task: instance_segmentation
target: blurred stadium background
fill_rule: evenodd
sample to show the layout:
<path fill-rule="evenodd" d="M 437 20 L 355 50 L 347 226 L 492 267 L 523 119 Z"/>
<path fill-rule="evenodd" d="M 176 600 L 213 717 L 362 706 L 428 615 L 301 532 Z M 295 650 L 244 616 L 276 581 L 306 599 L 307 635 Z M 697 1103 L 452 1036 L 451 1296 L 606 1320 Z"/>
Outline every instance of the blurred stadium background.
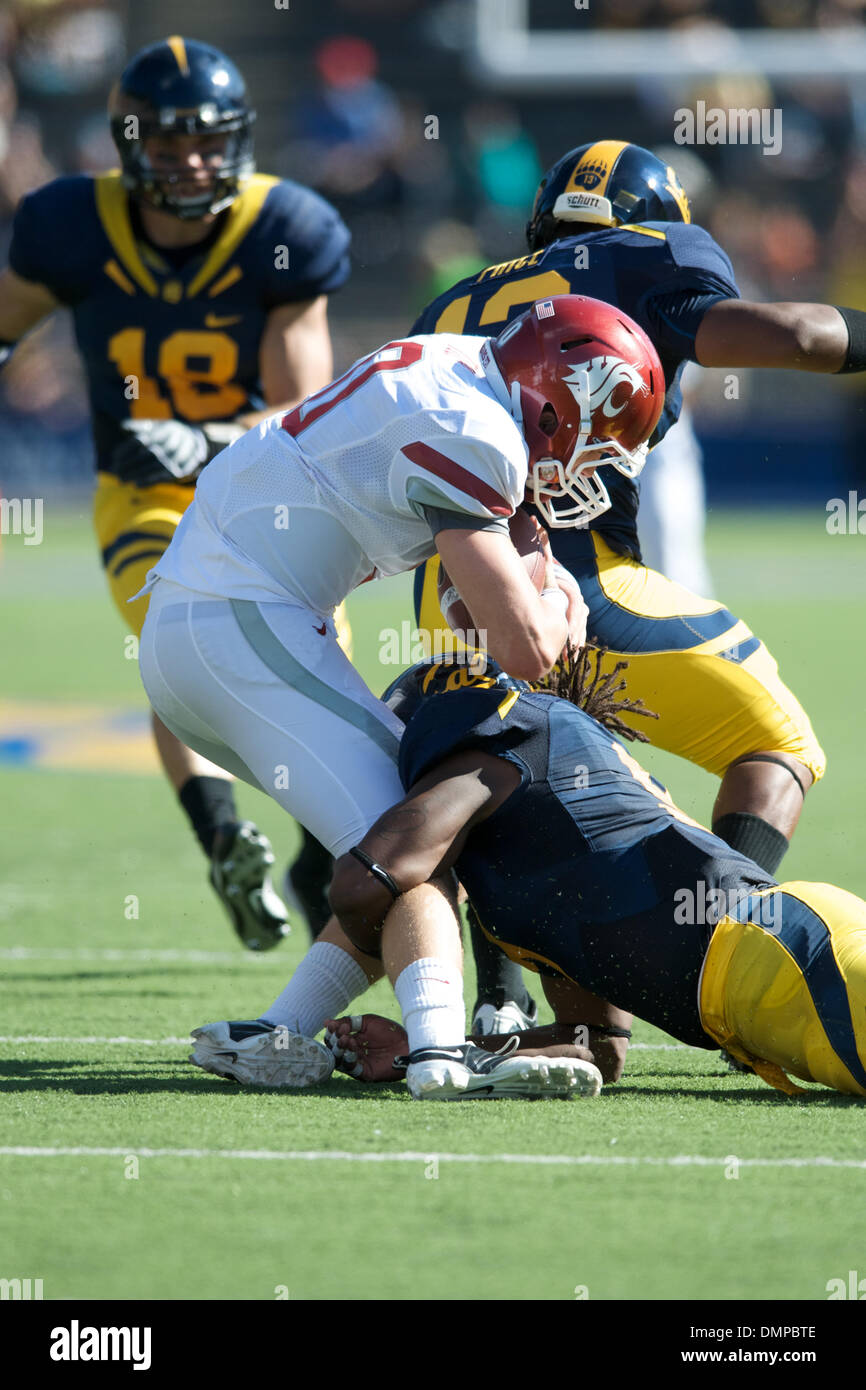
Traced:
<path fill-rule="evenodd" d="M 21 196 L 60 172 L 97 171 L 115 164 L 104 111 L 107 90 L 128 57 L 144 44 L 173 31 L 207 39 L 231 53 L 245 74 L 257 112 L 258 167 L 314 186 L 336 205 L 354 233 L 352 282 L 331 303 L 337 367 L 409 327 L 418 309 L 437 291 L 477 266 L 522 254 L 525 214 L 542 170 L 570 146 L 606 136 L 667 149 L 692 197 L 694 213 L 730 253 L 745 297 L 863 303 L 866 286 L 866 2 L 860 0 L 503 0 L 291 0 L 291 4 L 149 0 L 147 5 L 94 0 L 10 0 L 0 13 L 0 258 L 6 253 L 14 207 Z M 865 386 L 861 376 L 833 385 L 803 374 L 740 378 L 738 400 L 726 400 L 720 373 L 696 373 L 696 414 L 710 503 L 822 501 L 857 485 L 865 468 L 858 435 Z M 86 397 L 67 322 L 57 320 L 29 338 L 0 382 L 0 454 L 5 495 L 87 491 L 91 478 Z M 766 155 L 760 145 L 675 146 L 675 112 L 702 99 L 708 107 L 782 109 L 784 134 L 780 154 Z"/>

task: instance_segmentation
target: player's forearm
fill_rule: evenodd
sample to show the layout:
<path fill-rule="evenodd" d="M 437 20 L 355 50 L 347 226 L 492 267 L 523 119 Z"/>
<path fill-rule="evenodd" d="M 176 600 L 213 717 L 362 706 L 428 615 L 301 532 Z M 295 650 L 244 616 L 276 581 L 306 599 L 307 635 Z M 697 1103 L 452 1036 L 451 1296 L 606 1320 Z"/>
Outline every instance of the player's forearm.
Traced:
<path fill-rule="evenodd" d="M 783 368 L 835 374 L 845 368 L 849 347 L 849 328 L 838 308 L 823 304 L 795 303 L 756 304 L 732 299 L 714 304 L 702 318 L 695 340 L 697 362 L 706 367 L 744 367 Z"/>
<path fill-rule="evenodd" d="M 267 405 L 264 411 L 251 413 L 243 418 L 249 427 L 275 413 L 287 413 L 307 397 L 329 384 L 333 376 L 333 355 L 327 317 L 327 297 L 323 295 L 314 300 L 282 306 L 272 312 L 265 330 L 260 350 L 259 363 L 263 395 Z"/>
<path fill-rule="evenodd" d="M 237 423 L 248 429 L 276 414 L 287 414 L 309 396 L 329 384 L 332 378 L 332 357 L 329 346 L 326 352 L 320 346 L 318 352 L 306 362 L 303 372 L 299 371 L 281 383 L 281 389 L 274 388 L 265 394 L 269 404 L 262 410 L 245 413 L 237 418 Z"/>
<path fill-rule="evenodd" d="M 553 667 L 568 639 L 567 597 L 557 584 L 552 569 L 543 595 L 538 594 L 509 539 L 495 532 L 471 531 L 456 528 L 437 531 L 435 542 L 444 566 L 472 616 L 477 631 L 484 633 L 486 649 L 504 670 L 515 677 L 531 681 L 539 679 Z"/>
<path fill-rule="evenodd" d="M 23 279 L 8 268 L 0 272 L 0 339 L 7 343 L 15 343 L 42 320 L 57 310 L 61 305 L 45 286 Z"/>
<path fill-rule="evenodd" d="M 487 650 L 503 669 L 516 678 L 531 681 L 539 680 L 550 671 L 560 656 L 569 638 L 566 595 L 557 586 L 529 600 L 528 611 L 509 613 L 506 609 L 503 614 L 505 621 L 500 623 L 500 614 L 496 615 L 494 622 L 479 624 L 487 633 Z"/>

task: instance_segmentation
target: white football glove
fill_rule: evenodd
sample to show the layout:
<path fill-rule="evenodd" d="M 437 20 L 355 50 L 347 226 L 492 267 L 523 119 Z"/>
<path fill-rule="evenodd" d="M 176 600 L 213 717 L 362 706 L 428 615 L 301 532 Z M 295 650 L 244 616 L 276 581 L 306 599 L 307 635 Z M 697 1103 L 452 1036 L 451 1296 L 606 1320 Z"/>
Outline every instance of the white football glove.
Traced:
<path fill-rule="evenodd" d="M 112 472 L 120 481 L 140 486 L 151 486 L 163 482 L 192 480 L 206 463 L 244 431 L 242 426 L 232 423 L 213 423 L 200 428 L 175 420 L 125 420 L 120 427 L 125 437 L 112 453 Z"/>

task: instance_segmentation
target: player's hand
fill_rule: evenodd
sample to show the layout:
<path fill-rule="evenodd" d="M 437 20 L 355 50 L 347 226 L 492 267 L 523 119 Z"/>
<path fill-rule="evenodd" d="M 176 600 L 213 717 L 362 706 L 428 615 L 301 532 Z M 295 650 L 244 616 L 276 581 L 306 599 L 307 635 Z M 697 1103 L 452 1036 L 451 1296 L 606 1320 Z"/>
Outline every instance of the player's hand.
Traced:
<path fill-rule="evenodd" d="M 150 486 L 161 483 L 192 480 L 209 457 L 210 445 L 204 430 L 176 420 L 144 420 L 126 420 L 120 425 L 124 437 L 112 452 L 112 471 L 120 481 L 140 486 Z"/>
<path fill-rule="evenodd" d="M 551 589 L 557 587 L 555 575 L 555 562 L 550 544 L 548 533 L 535 516 L 529 516 L 535 526 L 539 542 L 545 561 L 545 570 L 544 589 Z"/>
<path fill-rule="evenodd" d="M 394 1057 L 408 1053 L 408 1036 L 400 1024 L 377 1015 L 362 1015 L 326 1021 L 324 1041 L 335 1057 L 335 1069 L 366 1082 L 386 1082 L 405 1078 L 405 1069 L 394 1068 Z"/>
<path fill-rule="evenodd" d="M 553 564 L 554 583 L 566 594 L 568 602 L 566 613 L 569 633 L 569 644 L 578 650 L 585 645 L 587 638 L 587 626 L 589 615 L 587 606 L 583 599 L 578 583 L 568 570 L 554 559 Z"/>

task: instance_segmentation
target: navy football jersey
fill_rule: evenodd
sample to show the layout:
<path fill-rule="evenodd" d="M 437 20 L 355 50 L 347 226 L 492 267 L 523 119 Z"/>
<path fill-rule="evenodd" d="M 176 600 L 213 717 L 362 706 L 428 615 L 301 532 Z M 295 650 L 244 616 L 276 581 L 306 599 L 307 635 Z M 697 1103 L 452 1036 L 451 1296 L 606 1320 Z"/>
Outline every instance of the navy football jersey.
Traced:
<path fill-rule="evenodd" d="M 178 419 L 191 424 L 226 419 L 264 407 L 259 376 L 259 350 L 268 315 L 275 306 L 309 300 L 339 288 L 347 278 L 349 234 L 336 212 L 322 198 L 293 182 L 254 174 L 200 245 L 180 255 L 151 247 L 137 232 L 135 213 L 117 172 L 60 178 L 24 198 L 16 213 L 9 262 L 15 274 L 46 286 L 71 312 L 88 379 L 98 466 L 108 472 L 119 423 L 129 418 Z"/>
<path fill-rule="evenodd" d="M 686 361 L 695 360 L 695 336 L 703 314 L 716 300 L 740 297 L 729 257 L 703 228 L 692 224 L 650 222 L 613 228 L 586 226 L 576 235 L 564 238 L 537 252 L 483 270 L 451 287 L 422 311 L 411 331 L 416 334 L 439 331 L 496 336 L 507 322 L 536 300 L 560 294 L 586 295 L 618 307 L 641 326 L 655 344 L 665 374 L 666 396 L 664 408 L 651 444 L 657 443 L 678 417 L 681 407 L 680 381 Z M 604 477 L 611 499 L 611 509 L 589 523 L 616 551 L 640 557 L 636 523 L 639 494 L 637 484 L 609 466 Z M 550 534 L 554 552 L 567 566 L 569 557 L 557 551 L 564 533 L 555 530 Z"/>
<path fill-rule="evenodd" d="M 743 896 L 775 880 L 679 810 L 665 791 L 600 724 L 565 700 L 534 691 L 504 676 L 477 681 L 466 671 L 431 681 L 429 694 L 409 720 L 400 747 L 400 774 L 406 789 L 448 755 L 472 747 L 514 763 L 522 782 L 498 810 L 471 830 L 455 867 L 486 932 L 530 968 L 556 968 L 590 990 L 695 1045 L 713 1046 L 699 1024 L 697 980 L 714 925 Z"/>

